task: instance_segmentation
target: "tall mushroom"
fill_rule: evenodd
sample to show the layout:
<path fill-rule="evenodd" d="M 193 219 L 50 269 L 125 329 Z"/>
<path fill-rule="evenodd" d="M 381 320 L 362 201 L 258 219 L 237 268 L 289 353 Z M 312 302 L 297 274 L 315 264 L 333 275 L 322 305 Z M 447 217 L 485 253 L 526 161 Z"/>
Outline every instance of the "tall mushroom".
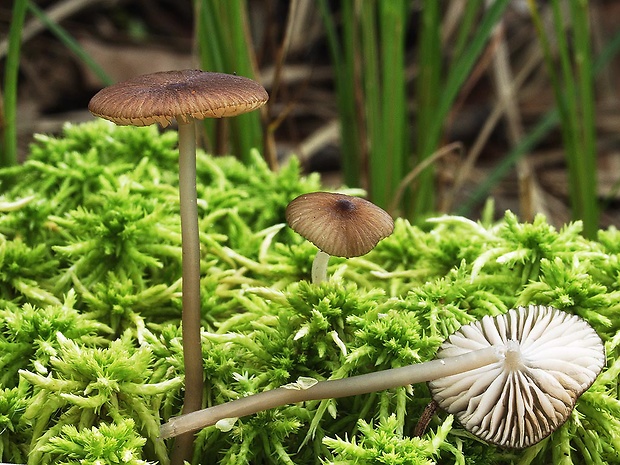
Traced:
<path fill-rule="evenodd" d="M 319 248 L 312 265 L 312 283 L 319 283 L 327 279 L 327 267 L 330 256 L 336 256 L 348 258 L 364 255 L 374 248 L 379 241 L 393 233 L 394 223 L 392 217 L 381 208 L 364 199 L 343 194 L 323 192 L 315 192 L 298 196 L 288 204 L 285 214 L 287 222 L 292 229 L 315 245 Z"/>
<path fill-rule="evenodd" d="M 605 353 L 602 341 L 592 327 L 579 317 L 548 307 L 531 305 L 517 308 L 497 317 L 487 316 L 477 322 L 463 326 L 444 343 L 435 360 L 343 379 L 320 381 L 303 379 L 296 383 L 174 418 L 161 427 L 160 434 L 165 438 L 215 424 L 221 420 L 249 415 L 263 410 L 291 403 L 356 395 L 428 381 L 433 397 L 441 407 L 454 414 L 467 430 L 487 441 L 510 448 L 523 448 L 534 444 L 550 434 L 568 418 L 579 396 L 591 386 L 605 364 Z"/>
<path fill-rule="evenodd" d="M 102 89 L 89 102 L 88 109 L 95 115 L 121 125 L 145 126 L 158 123 L 165 127 L 171 123 L 173 118 L 177 120 L 179 137 L 179 180 L 182 239 L 182 296 L 183 300 L 182 321 L 185 374 L 185 394 L 183 412 L 192 412 L 202 407 L 203 374 L 200 335 L 201 320 L 200 303 L 200 251 L 198 225 L 196 179 L 196 137 L 195 120 L 233 116 L 255 110 L 267 102 L 268 95 L 264 88 L 253 80 L 240 76 L 196 70 L 163 71 L 141 76 Z"/>

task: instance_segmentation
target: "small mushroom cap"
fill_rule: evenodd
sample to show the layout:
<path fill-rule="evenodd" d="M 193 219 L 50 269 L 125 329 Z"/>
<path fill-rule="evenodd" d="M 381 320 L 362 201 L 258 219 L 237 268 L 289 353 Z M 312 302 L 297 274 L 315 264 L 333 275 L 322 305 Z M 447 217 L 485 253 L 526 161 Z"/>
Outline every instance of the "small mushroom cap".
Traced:
<path fill-rule="evenodd" d="M 479 321 L 462 327 L 441 346 L 437 358 L 450 357 L 494 345 L 502 352 L 501 360 L 488 366 L 428 382 L 432 395 L 441 408 L 455 415 L 464 428 L 485 441 L 509 448 L 525 448 L 545 438 L 566 421 L 581 394 L 589 388 L 605 365 L 605 352 L 603 343 L 592 327 L 579 317 L 550 307 L 531 305 L 511 310 L 505 314 L 494 318 L 488 316 Z"/>
<path fill-rule="evenodd" d="M 286 209 L 286 220 L 291 228 L 329 255 L 349 258 L 364 255 L 374 248 L 379 241 L 392 233 L 394 226 L 393 218 L 381 208 L 366 200 L 342 194 L 323 192 L 316 192 L 302 195 L 290 202 Z"/>
<path fill-rule="evenodd" d="M 139 76 L 129 80 L 106 87 L 93 96 L 88 106 L 90 112 L 97 116 L 111 121 L 119 125 L 145 126 L 158 123 L 165 127 L 175 118 L 181 123 L 188 123 L 190 118 L 199 119 L 233 116 L 251 111 L 258 108 L 267 102 L 268 94 L 260 84 L 246 77 L 191 69 L 185 70 L 160 72 Z"/>

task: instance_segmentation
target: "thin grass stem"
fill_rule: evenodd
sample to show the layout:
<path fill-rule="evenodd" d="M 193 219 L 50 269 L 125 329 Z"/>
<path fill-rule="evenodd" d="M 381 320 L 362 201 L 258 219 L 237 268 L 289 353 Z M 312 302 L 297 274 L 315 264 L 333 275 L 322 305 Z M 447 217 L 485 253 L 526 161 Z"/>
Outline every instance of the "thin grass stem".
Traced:
<path fill-rule="evenodd" d="M 29 10 L 38 18 L 45 27 L 53 33 L 66 48 L 76 55 L 81 62 L 94 73 L 97 78 L 102 82 L 104 86 L 108 86 L 114 83 L 114 81 L 83 47 L 61 26 L 57 22 L 53 20 L 41 9 L 33 2 L 29 0 L 28 5 Z"/>
<path fill-rule="evenodd" d="M 550 131 L 557 127 L 560 120 L 559 114 L 557 108 L 553 108 L 546 113 L 533 128 L 502 160 L 497 166 L 474 191 L 470 197 L 464 201 L 460 208 L 457 209 L 456 214 L 464 216 L 469 215 L 474 206 L 485 198 L 494 186 L 502 180 L 510 171 L 512 167 L 521 156 L 530 151 L 548 135 Z M 594 77 L 620 52 L 620 32 L 618 32 L 607 44 L 600 54 L 594 61 L 591 69 Z"/>
<path fill-rule="evenodd" d="M 585 237 L 595 237 L 599 224 L 599 207 L 596 188 L 597 182 L 593 80 L 588 11 L 587 6 L 578 0 L 569 1 L 573 38 L 572 45 L 568 42 L 563 11 L 561 1 L 555 0 L 550 4 L 553 23 L 553 42 L 557 44 L 557 52 L 559 59 L 559 71 L 557 70 L 548 32 L 544 28 L 539 9 L 535 2 L 529 1 L 531 15 L 543 50 L 555 97 L 560 119 L 560 127 L 562 134 L 569 176 L 569 189 L 573 218 L 583 220 Z"/>
<path fill-rule="evenodd" d="M 390 161 L 386 159 L 380 160 L 383 148 L 383 127 L 381 123 L 381 89 L 380 60 L 378 48 L 377 13 L 377 4 L 375 0 L 361 2 L 360 21 L 360 28 L 362 55 L 361 63 L 362 67 L 364 98 L 364 118 L 368 139 L 368 176 L 370 196 L 377 205 L 384 207 L 383 201 L 387 182 L 387 166 Z"/>
<path fill-rule="evenodd" d="M 485 12 L 467 46 L 460 57 L 456 59 L 450 68 L 445 83 L 435 91 L 440 94 L 436 97 L 436 102 L 432 116 L 422 129 L 424 133 L 418 128 L 418 134 L 422 139 L 418 147 L 418 163 L 433 153 L 439 145 L 444 123 L 457 96 L 492 34 L 495 26 L 500 20 L 510 0 L 496 0 Z M 433 192 L 435 187 L 432 167 L 429 167 L 420 174 L 419 180 L 420 184 L 414 200 L 414 207 L 411 216 L 418 217 L 434 209 Z M 427 3 L 431 4 L 436 2 L 425 2 L 425 8 Z M 432 23 L 427 27 L 433 27 Z M 474 2 L 472 8 L 476 6 Z"/>
<path fill-rule="evenodd" d="M 406 21 L 408 14 L 408 2 L 400 0 L 394 0 L 389 2 L 380 1 L 378 10 L 380 31 L 381 75 L 381 86 L 380 113 L 373 117 L 379 118 L 380 132 L 380 139 L 376 141 L 371 157 L 373 173 L 378 165 L 384 168 L 383 179 L 381 189 L 374 189 L 371 182 L 371 191 L 373 200 L 379 205 L 386 209 L 394 197 L 397 187 L 405 175 L 407 169 L 409 152 L 406 142 L 406 130 L 409 125 L 406 94 L 405 43 Z"/>
<path fill-rule="evenodd" d="M 13 4 L 11 23 L 9 31 L 9 38 L 8 49 L 5 64 L 5 69 L 3 99 L 3 121 L 0 121 L 2 129 L 2 151 L 0 154 L 0 166 L 11 166 L 17 164 L 17 107 L 18 77 L 21 42 L 21 34 L 27 10 L 28 4 L 28 0 L 15 0 Z"/>
<path fill-rule="evenodd" d="M 205 70 L 237 74 L 251 78 L 256 76 L 256 62 L 247 17 L 247 6 L 245 0 L 232 0 L 225 2 L 213 0 L 197 0 L 195 7 L 196 12 L 195 25 L 196 46 L 201 68 Z M 251 149 L 256 148 L 263 152 L 263 129 L 260 112 L 252 112 L 229 119 L 202 122 L 210 150 L 216 153 L 232 153 L 244 162 L 249 162 Z M 230 130 L 225 130 L 223 126 Z"/>
<path fill-rule="evenodd" d="M 416 129 L 417 133 L 416 164 L 422 164 L 430 155 L 428 147 L 434 146 L 436 142 L 435 138 L 430 132 L 436 117 L 435 113 L 442 85 L 440 78 L 442 74 L 441 45 L 440 27 L 441 23 L 439 2 L 424 2 L 421 15 L 421 20 L 419 54 L 419 71 L 416 82 L 417 124 Z M 430 208 L 435 203 L 434 182 L 434 170 L 429 166 L 418 174 L 418 181 L 413 193 L 414 200 L 413 209 L 409 214 L 414 217 Z"/>
<path fill-rule="evenodd" d="M 319 0 L 318 5 L 324 25 L 332 63 L 335 73 L 336 100 L 340 117 L 341 159 L 343 178 L 344 183 L 349 186 L 360 186 L 362 182 L 362 173 L 364 164 L 365 154 L 362 134 L 364 134 L 357 95 L 360 89 L 356 68 L 357 28 L 357 20 L 354 15 L 352 2 L 348 0 L 341 2 L 342 16 L 349 19 L 342 23 L 342 39 L 339 39 L 336 24 L 327 0 Z"/>
<path fill-rule="evenodd" d="M 580 164 L 579 174 L 583 179 L 582 185 L 583 210 L 579 212 L 584 224 L 584 233 L 586 237 L 595 238 L 599 227 L 600 207 L 597 196 L 596 128 L 595 115 L 594 77 L 592 71 L 592 53 L 590 27 L 590 17 L 587 2 L 573 0 L 570 4 L 571 8 L 574 35 L 575 62 L 578 93 L 580 100 L 580 111 L 577 119 L 581 124 L 580 139 L 582 152 L 577 154 L 577 159 Z"/>

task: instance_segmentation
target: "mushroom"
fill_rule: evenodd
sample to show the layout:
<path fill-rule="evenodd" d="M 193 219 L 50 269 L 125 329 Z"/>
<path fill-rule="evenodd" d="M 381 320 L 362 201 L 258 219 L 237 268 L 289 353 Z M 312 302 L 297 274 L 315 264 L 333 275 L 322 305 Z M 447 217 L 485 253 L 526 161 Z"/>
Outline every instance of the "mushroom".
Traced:
<path fill-rule="evenodd" d="M 364 255 L 374 248 L 380 240 L 390 235 L 394 227 L 393 219 L 386 211 L 364 199 L 343 194 L 323 192 L 316 192 L 301 195 L 290 202 L 287 207 L 285 213 L 287 222 L 292 229 L 319 248 L 312 265 L 312 283 L 319 283 L 327 279 L 327 267 L 330 255 L 348 258 Z"/>
<path fill-rule="evenodd" d="M 158 123 L 165 127 L 171 123 L 173 118 L 177 119 L 179 138 L 179 180 L 182 241 L 182 295 L 183 301 L 182 318 L 185 373 L 185 389 L 184 412 L 194 411 L 202 406 L 203 371 L 200 337 L 201 318 L 200 307 L 200 251 L 198 227 L 196 180 L 196 137 L 195 120 L 233 116 L 255 110 L 267 102 L 268 95 L 264 88 L 253 80 L 240 76 L 196 70 L 181 70 L 160 72 L 140 76 L 102 89 L 89 102 L 88 109 L 95 115 L 121 125 L 145 126 Z"/>
<path fill-rule="evenodd" d="M 455 415 L 465 429 L 484 440 L 510 448 L 522 448 L 532 445 L 546 437 L 568 418 L 579 396 L 591 386 L 605 364 L 605 351 L 601 339 L 590 325 L 579 317 L 550 307 L 532 305 L 514 309 L 495 317 L 485 316 L 482 320 L 463 326 L 443 344 L 433 361 L 346 378 L 312 383 L 306 380 L 174 418 L 160 428 L 160 435 L 165 438 L 213 425 L 222 420 L 240 417 L 285 404 L 358 395 L 428 381 L 434 399 L 442 408 Z"/>
<path fill-rule="evenodd" d="M 445 360 L 493 346 L 502 347 L 502 357 L 497 362 L 465 372 L 439 378 L 428 382 L 432 397 L 442 409 L 455 415 L 464 428 L 485 441 L 511 448 L 524 448 L 539 442 L 565 422 L 576 404 L 577 398 L 590 387 L 605 364 L 605 351 L 601 339 L 591 327 L 578 317 L 550 307 L 532 306 L 520 307 L 499 318 L 485 317 L 479 322 L 464 326 L 448 338 L 438 351 L 437 360 Z"/>

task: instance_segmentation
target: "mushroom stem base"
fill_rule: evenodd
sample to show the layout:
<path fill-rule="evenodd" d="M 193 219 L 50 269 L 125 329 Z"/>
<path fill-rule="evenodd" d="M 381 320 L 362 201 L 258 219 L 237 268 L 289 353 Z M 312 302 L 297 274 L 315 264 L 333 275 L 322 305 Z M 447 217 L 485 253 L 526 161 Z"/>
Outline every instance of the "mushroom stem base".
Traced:
<path fill-rule="evenodd" d="M 327 268 L 330 257 L 330 255 L 320 250 L 319 250 L 316 255 L 313 261 L 312 270 L 311 275 L 313 284 L 318 284 L 327 280 Z"/>

